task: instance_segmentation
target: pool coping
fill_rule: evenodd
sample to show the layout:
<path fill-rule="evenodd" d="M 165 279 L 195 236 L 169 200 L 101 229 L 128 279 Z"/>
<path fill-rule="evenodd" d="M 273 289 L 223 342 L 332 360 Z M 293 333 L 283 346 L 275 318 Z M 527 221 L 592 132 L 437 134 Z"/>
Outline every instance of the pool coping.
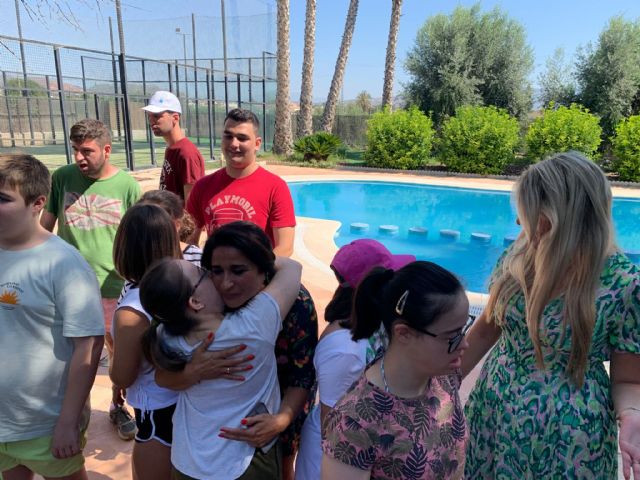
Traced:
<path fill-rule="evenodd" d="M 470 189 L 510 192 L 515 182 L 514 180 L 482 177 L 436 177 L 399 172 L 365 172 L 348 170 L 316 172 L 309 174 L 282 174 L 282 178 L 287 182 L 363 181 L 401 183 Z M 342 224 L 337 221 L 297 216 L 296 240 L 294 246 L 295 258 L 303 264 L 305 276 L 313 271 L 312 277 L 322 283 L 337 286 L 337 282 L 329 266 L 330 262 L 338 248 L 334 240 L 335 234 Z M 612 190 L 614 197 L 640 199 L 640 190 L 613 186 Z M 484 306 L 488 299 L 488 294 L 479 292 L 466 291 L 471 305 Z M 305 167 L 296 167 L 302 170 L 312 170 Z"/>

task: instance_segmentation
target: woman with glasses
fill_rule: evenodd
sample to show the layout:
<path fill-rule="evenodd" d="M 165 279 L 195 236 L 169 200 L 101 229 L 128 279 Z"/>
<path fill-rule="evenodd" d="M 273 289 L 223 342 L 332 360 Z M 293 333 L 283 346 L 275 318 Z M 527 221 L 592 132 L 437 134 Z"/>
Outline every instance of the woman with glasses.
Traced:
<path fill-rule="evenodd" d="M 276 479 L 281 477 L 280 450 L 270 441 L 258 448 L 248 442 L 225 439 L 225 427 L 243 427 L 247 425 L 247 418 L 277 412 L 280 408 L 280 396 L 274 351 L 275 342 L 282 325 L 282 319 L 291 308 L 299 292 L 301 268 L 296 261 L 279 257 L 277 264 L 268 238 L 260 228 L 245 222 L 240 230 L 231 224 L 218 228 L 205 245 L 203 260 L 212 267 L 210 271 L 202 270 L 185 261 L 165 260 L 150 268 L 140 283 L 140 297 L 142 304 L 155 321 L 144 340 L 145 351 L 156 366 L 169 371 L 182 371 L 196 351 L 204 344 L 213 352 L 242 345 L 251 353 L 252 367 L 226 367 L 226 376 L 213 380 L 202 380 L 179 392 L 173 420 L 173 444 L 171 459 L 175 479 Z M 233 290 L 228 290 L 229 275 L 236 277 Z M 220 282 L 222 264 L 229 265 L 230 271 L 225 270 L 224 279 Z M 224 315 L 225 303 L 238 308 Z M 241 372 L 242 382 L 236 378 Z"/>
<path fill-rule="evenodd" d="M 618 437 L 625 478 L 640 478 L 640 279 L 637 267 L 615 246 L 611 219 L 612 197 L 610 185 L 602 170 L 593 162 L 574 152 L 554 156 L 529 167 L 517 181 L 514 194 L 521 234 L 499 261 L 493 275 L 486 309 L 469 333 L 470 348 L 464 355 L 463 372 L 469 372 L 493 345 L 466 406 L 470 432 L 465 477 L 471 479 L 502 478 L 549 478 L 618 479 Z M 610 360 L 610 376 L 602 363 Z"/>
<path fill-rule="evenodd" d="M 328 414 L 324 425 L 322 480 L 346 478 L 350 480 L 407 478 L 422 479 L 440 478 L 445 479 L 462 478 L 467 431 L 459 395 L 461 356 L 468 345 L 464 336 L 472 321 L 469 317 L 469 304 L 463 287 L 453 274 L 431 262 L 415 261 L 397 270 L 376 268 L 363 279 L 355 292 L 352 334 L 354 340 L 369 338 L 382 324 L 389 338 L 389 344 L 384 355 L 371 365 Z"/>
<path fill-rule="evenodd" d="M 350 332 L 352 312 L 352 302 L 355 289 L 362 279 L 373 267 L 380 266 L 396 270 L 417 259 L 411 255 L 394 255 L 381 243 L 372 239 L 358 239 L 340 248 L 331 262 L 331 267 L 339 283 L 333 297 L 325 309 L 325 320 L 330 323 L 324 330 L 319 340 L 313 359 L 314 366 L 317 374 L 319 401 L 312 409 L 303 426 L 300 443 L 300 448 L 296 459 L 295 480 L 318 480 L 320 476 L 322 454 L 321 443 L 321 426 L 329 412 L 348 389 L 361 375 L 368 361 L 369 354 L 373 357 L 375 348 L 370 348 L 370 343 L 368 339 L 353 341 Z"/>

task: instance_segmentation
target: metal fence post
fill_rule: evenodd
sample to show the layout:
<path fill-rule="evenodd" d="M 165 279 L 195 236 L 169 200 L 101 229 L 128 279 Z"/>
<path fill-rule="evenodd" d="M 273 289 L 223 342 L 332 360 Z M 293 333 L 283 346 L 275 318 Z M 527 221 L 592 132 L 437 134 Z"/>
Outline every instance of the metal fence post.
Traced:
<path fill-rule="evenodd" d="M 11 142 L 11 148 L 16 146 L 14 134 L 12 118 L 10 104 L 9 96 L 7 86 L 6 72 L 2 70 L 3 83 L 5 98 L 7 110 L 8 118 L 8 123 L 9 131 Z"/>
<path fill-rule="evenodd" d="M 212 121 L 212 94 L 211 83 L 213 79 L 212 76 L 212 72 L 208 71 L 207 70 L 206 79 L 207 108 L 208 131 L 210 150 L 210 158 L 213 159 L 215 158 L 213 153 L 214 143 L 214 124 Z"/>
<path fill-rule="evenodd" d="M 141 62 L 142 83 L 143 87 L 143 95 L 145 98 L 145 105 L 146 103 L 147 94 L 146 85 L 145 59 L 144 58 Z M 151 142 L 151 146 L 153 150 L 152 133 L 149 128 L 145 129 L 146 140 Z M 151 156 L 152 164 L 155 165 L 154 160 L 154 153 L 152 149 Z"/>
<path fill-rule="evenodd" d="M 47 92 L 48 103 L 49 109 L 49 113 L 51 129 L 53 144 L 56 144 L 56 139 L 55 124 L 53 114 L 53 106 L 51 94 L 51 88 L 50 84 L 49 75 L 45 75 L 45 81 Z"/>
<path fill-rule="evenodd" d="M 116 126 L 117 130 L 117 137 L 120 142 L 121 136 L 120 107 L 118 99 L 118 78 L 116 65 L 116 61 L 113 36 L 112 21 L 111 17 L 109 15 L 109 21 L 110 43 L 111 49 L 112 67 L 112 71 L 115 99 Z"/>
<path fill-rule="evenodd" d="M 94 100 L 95 116 L 96 120 L 100 120 L 99 103 L 99 98 L 98 94 L 94 94 Z"/>
<path fill-rule="evenodd" d="M 155 150 L 155 146 L 151 126 L 147 116 L 147 120 L 145 120 L 146 125 L 147 139 L 150 148 L 151 162 L 152 166 L 157 166 L 156 159 Z M 150 99 L 145 98 L 144 102 L 146 107 L 148 104 Z"/>
<path fill-rule="evenodd" d="M 241 108 L 241 76 L 238 72 L 238 74 L 236 74 L 237 88 L 237 107 L 240 108 Z"/>
<path fill-rule="evenodd" d="M 267 136 L 266 129 L 266 61 L 265 50 L 262 53 L 262 117 L 263 141 L 262 143 L 263 151 L 267 152 L 266 141 Z"/>
<path fill-rule="evenodd" d="M 249 101 L 250 105 L 253 101 L 252 94 L 252 60 L 250 57 L 248 60 L 248 93 Z"/>
<path fill-rule="evenodd" d="M 174 88 L 173 90 L 172 71 L 172 66 L 171 64 L 167 64 L 168 72 L 169 91 L 172 92 L 173 92 Z"/>
<path fill-rule="evenodd" d="M 142 85 L 143 85 L 143 94 L 146 98 L 147 95 L 146 84 L 145 61 L 143 58 L 141 61 Z"/>
<path fill-rule="evenodd" d="M 64 90 L 63 77 L 61 67 L 59 48 L 54 46 L 54 58 L 60 105 L 60 112 L 62 123 L 63 135 L 65 148 L 65 152 L 67 157 L 67 164 L 72 164 L 71 149 L 68 134 L 69 130 L 68 129 L 64 97 Z"/>
<path fill-rule="evenodd" d="M 196 137 L 196 141 L 197 145 L 201 145 L 200 137 L 199 114 L 198 79 L 197 54 L 196 56 L 196 33 L 195 20 L 195 16 L 192 12 L 192 30 L 193 52 L 194 69 L 195 101 L 195 117 Z"/>
<path fill-rule="evenodd" d="M 225 113 L 229 113 L 229 108 L 228 89 L 228 78 L 226 73 L 225 71 L 224 78 L 224 85 L 225 105 Z"/>
<path fill-rule="evenodd" d="M 128 92 L 126 70 L 126 58 L 123 54 L 119 54 L 121 88 L 123 95 L 124 111 L 123 120 L 124 118 L 125 140 L 125 153 L 127 161 L 127 166 L 132 172 L 135 168 L 133 146 L 132 129 L 131 124 L 129 98 L 128 100 Z"/>
<path fill-rule="evenodd" d="M 81 55 L 80 58 L 81 64 L 82 80 L 83 92 L 83 96 L 85 112 L 85 118 L 89 118 L 88 100 L 87 93 L 87 89 L 85 72 L 84 55 Z"/>
<path fill-rule="evenodd" d="M 19 3 L 18 0 L 15 0 L 15 8 L 18 31 L 23 80 L 22 96 L 26 98 L 26 103 L 28 116 L 28 120 L 30 135 L 30 145 L 34 145 L 34 132 L 31 105 L 31 99 L 29 94 L 28 81 L 26 62 L 22 32 Z"/>
<path fill-rule="evenodd" d="M 213 68 L 213 60 L 211 60 L 210 82 L 210 86 L 211 90 L 210 97 L 212 104 L 212 126 L 214 144 L 216 141 L 216 117 L 215 88 L 215 72 Z"/>
<path fill-rule="evenodd" d="M 176 96 L 179 97 L 180 95 L 180 84 L 179 71 L 178 62 L 176 59 L 175 63 L 175 67 L 176 85 Z"/>

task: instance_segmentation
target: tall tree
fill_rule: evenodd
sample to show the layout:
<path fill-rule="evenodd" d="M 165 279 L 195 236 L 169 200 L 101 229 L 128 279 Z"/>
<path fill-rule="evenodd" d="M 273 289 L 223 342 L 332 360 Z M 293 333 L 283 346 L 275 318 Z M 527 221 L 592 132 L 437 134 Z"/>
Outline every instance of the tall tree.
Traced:
<path fill-rule="evenodd" d="M 345 23 L 345 26 L 340 48 L 335 67 L 333 77 L 322 117 L 322 131 L 331 132 L 335 118 L 335 112 L 339 94 L 342 86 L 348 55 L 355 27 L 359 0 L 350 0 L 349 7 Z"/>
<path fill-rule="evenodd" d="M 557 48 L 554 52 L 552 56 L 547 59 L 545 72 L 539 75 L 538 79 L 540 87 L 539 99 L 544 108 L 551 102 L 560 105 L 568 106 L 577 101 L 575 83 L 572 78 L 572 72 L 570 66 L 566 65 L 564 58 L 564 52 L 562 48 Z"/>
<path fill-rule="evenodd" d="M 366 114 L 370 114 L 373 108 L 372 103 L 372 97 L 366 90 L 362 90 L 356 97 L 355 101 L 358 106 L 362 111 L 362 112 Z"/>
<path fill-rule="evenodd" d="M 315 39 L 316 7 L 316 0 L 307 0 L 306 6 L 304 50 L 300 103 L 300 109 L 298 119 L 298 136 L 305 136 L 313 133 L 312 123 L 313 105 L 312 95 L 313 85 L 313 73 L 314 61 Z"/>
<path fill-rule="evenodd" d="M 392 8 L 389 31 L 388 41 L 386 54 L 384 78 L 383 88 L 382 103 L 383 108 L 387 107 L 391 110 L 393 101 L 393 85 L 395 69 L 396 53 L 396 46 L 400 20 L 401 12 L 402 0 L 392 0 Z"/>
<path fill-rule="evenodd" d="M 532 92 L 528 77 L 533 65 L 533 54 L 526 42 L 524 29 L 519 23 L 510 19 L 497 8 L 488 13 L 481 14 L 479 3 L 469 8 L 457 7 L 451 15 L 437 15 L 428 19 L 418 32 L 414 46 L 407 56 L 406 67 L 411 79 L 405 92 L 410 103 L 417 105 L 425 112 L 433 112 L 435 120 L 439 122 L 448 115 L 452 115 L 458 106 L 472 104 L 494 105 L 506 109 L 513 115 L 524 116 L 530 109 Z"/>
<path fill-rule="evenodd" d="M 596 46 L 590 45 L 578 54 L 577 73 L 580 100 L 583 105 L 601 116 L 602 127 L 607 135 L 611 135 L 619 121 L 634 113 L 634 100 L 640 94 L 640 21 L 631 22 L 619 17 L 613 17 L 601 33 Z"/>
<path fill-rule="evenodd" d="M 289 37 L 289 23 L 290 19 L 289 0 L 277 0 L 277 83 L 276 98 L 275 131 L 273 147 L 273 153 L 288 156 L 292 154 L 292 139 L 291 120 L 289 107 L 290 103 L 290 60 Z"/>

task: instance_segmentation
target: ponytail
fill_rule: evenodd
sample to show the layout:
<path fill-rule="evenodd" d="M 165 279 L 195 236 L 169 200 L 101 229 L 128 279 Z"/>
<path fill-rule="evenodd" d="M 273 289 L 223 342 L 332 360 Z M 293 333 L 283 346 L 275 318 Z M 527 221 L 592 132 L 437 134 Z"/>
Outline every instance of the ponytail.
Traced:
<path fill-rule="evenodd" d="M 376 267 L 361 281 L 355 293 L 353 313 L 352 338 L 355 341 L 373 336 L 382 323 L 390 339 L 393 322 L 400 320 L 415 329 L 423 331 L 441 316 L 455 307 L 459 295 L 464 295 L 464 290 L 458 279 L 449 271 L 431 262 L 416 261 L 406 265 L 397 271 Z"/>
<path fill-rule="evenodd" d="M 161 336 L 158 335 L 158 330 L 162 324 L 155 319 L 144 334 L 141 341 L 143 353 L 148 362 L 167 371 L 182 371 L 189 359 L 188 356 L 171 350 L 164 345 Z"/>
<path fill-rule="evenodd" d="M 386 269 L 382 267 L 376 267 L 361 281 L 355 293 L 353 305 L 352 328 L 351 327 L 352 339 L 355 341 L 372 336 L 379 328 L 381 324 L 386 317 L 386 304 L 385 300 L 387 287 L 394 275 L 394 271 L 390 269 Z M 388 330 L 390 326 L 384 325 Z"/>
<path fill-rule="evenodd" d="M 187 335 L 196 325 L 195 319 L 188 314 L 187 305 L 192 294 L 194 286 L 192 282 L 184 273 L 180 260 L 165 258 L 155 263 L 147 270 L 140 283 L 140 300 L 144 309 L 152 318 L 152 323 L 143 336 L 142 343 L 143 352 L 147 360 L 164 369 L 172 371 L 178 371 L 183 369 L 187 359 L 186 357 L 170 350 L 163 342 L 162 335 L 179 336 Z M 159 334 L 158 329 L 162 326 L 163 331 Z"/>

